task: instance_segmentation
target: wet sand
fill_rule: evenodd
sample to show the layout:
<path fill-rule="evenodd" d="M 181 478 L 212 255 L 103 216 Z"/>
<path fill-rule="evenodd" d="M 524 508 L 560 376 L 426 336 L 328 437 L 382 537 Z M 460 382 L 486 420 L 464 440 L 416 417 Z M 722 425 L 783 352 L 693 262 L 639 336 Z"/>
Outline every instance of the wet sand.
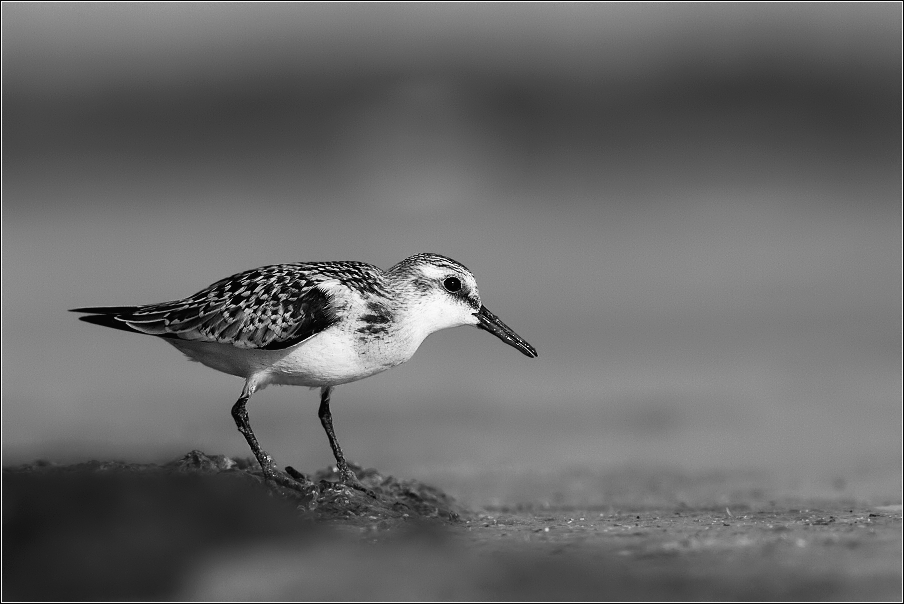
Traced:
<path fill-rule="evenodd" d="M 3 598 L 9 600 L 63 599 L 323 600 L 899 600 L 901 595 L 901 505 L 874 505 L 849 499 L 777 499 L 744 476 L 712 476 L 704 480 L 626 471 L 617 479 L 621 495 L 608 506 L 583 506 L 574 498 L 550 505 L 546 483 L 531 504 L 523 500 L 471 509 L 433 486 L 358 469 L 359 477 L 372 494 L 333 484 L 330 469 L 309 476 L 310 486 L 296 490 L 268 488 L 250 462 L 194 452 L 165 465 L 99 462 L 62 466 L 42 462 L 3 470 Z M 562 476 L 574 493 L 576 477 Z"/>

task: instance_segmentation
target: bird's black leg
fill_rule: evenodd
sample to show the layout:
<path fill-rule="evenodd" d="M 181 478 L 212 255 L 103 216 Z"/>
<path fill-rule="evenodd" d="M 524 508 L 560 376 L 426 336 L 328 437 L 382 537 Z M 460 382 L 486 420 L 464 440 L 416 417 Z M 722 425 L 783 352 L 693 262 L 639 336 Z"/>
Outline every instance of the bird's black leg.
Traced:
<path fill-rule="evenodd" d="M 321 401 L 318 413 L 322 425 L 326 432 L 337 463 L 337 467 L 341 482 L 356 489 L 360 490 L 374 497 L 374 493 L 362 485 L 354 473 L 349 467 L 346 461 L 334 432 L 331 414 L 329 406 L 332 386 L 321 387 Z"/>
<path fill-rule="evenodd" d="M 352 470 L 350 470 L 342 452 L 334 431 L 331 414 L 329 406 L 332 386 L 321 387 L 321 401 L 318 413 L 321 423 L 326 432 L 337 463 L 337 466 L 342 482 L 356 482 L 357 478 Z"/>
<path fill-rule="evenodd" d="M 246 389 L 234 405 L 231 412 L 239 431 L 245 438 L 262 469 L 265 479 L 289 488 L 298 490 L 299 486 L 297 482 L 278 472 L 272 457 L 261 448 L 251 428 L 247 411 L 245 406 L 253 391 Z"/>

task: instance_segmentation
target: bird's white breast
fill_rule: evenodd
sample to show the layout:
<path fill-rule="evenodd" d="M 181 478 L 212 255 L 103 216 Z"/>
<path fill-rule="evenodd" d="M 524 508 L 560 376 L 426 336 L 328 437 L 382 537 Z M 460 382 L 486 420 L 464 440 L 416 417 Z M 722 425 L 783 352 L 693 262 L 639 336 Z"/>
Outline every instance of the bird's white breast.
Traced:
<path fill-rule="evenodd" d="M 192 359 L 216 370 L 248 379 L 253 378 L 258 389 L 270 384 L 297 385 L 316 387 L 342 384 L 370 376 L 402 363 L 411 358 L 421 341 L 414 343 L 403 333 L 385 337 L 367 337 L 354 329 L 354 322 L 332 327 L 291 348 L 280 350 L 245 349 L 226 344 L 170 339 L 166 340 Z"/>

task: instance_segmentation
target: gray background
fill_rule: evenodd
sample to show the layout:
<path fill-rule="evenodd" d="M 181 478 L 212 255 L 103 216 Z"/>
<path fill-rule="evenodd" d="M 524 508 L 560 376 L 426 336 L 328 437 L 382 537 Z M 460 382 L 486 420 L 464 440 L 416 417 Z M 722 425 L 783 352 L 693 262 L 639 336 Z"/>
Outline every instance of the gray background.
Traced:
<path fill-rule="evenodd" d="M 186 361 L 166 343 L 80 323 L 66 308 L 148 303 L 180 298 L 237 271 L 277 262 L 352 259 L 387 267 L 415 252 L 435 251 L 457 259 L 475 272 L 485 304 L 540 351 L 532 361 L 485 333 L 465 327 L 432 335 L 411 362 L 379 376 L 339 388 L 332 399 L 338 434 L 350 458 L 388 473 L 444 481 L 640 467 L 671 468 L 685 472 L 754 472 L 798 492 L 898 498 L 901 485 L 901 6 L 890 4 L 720 5 L 175 5 L 3 4 L 3 32 L 3 464 L 43 457 L 61 461 L 117 457 L 135 461 L 168 460 L 193 448 L 245 457 L 249 452 L 228 414 L 242 381 Z M 317 392 L 273 387 L 255 396 L 249 407 L 255 431 L 277 460 L 308 472 L 333 462 L 316 415 Z"/>

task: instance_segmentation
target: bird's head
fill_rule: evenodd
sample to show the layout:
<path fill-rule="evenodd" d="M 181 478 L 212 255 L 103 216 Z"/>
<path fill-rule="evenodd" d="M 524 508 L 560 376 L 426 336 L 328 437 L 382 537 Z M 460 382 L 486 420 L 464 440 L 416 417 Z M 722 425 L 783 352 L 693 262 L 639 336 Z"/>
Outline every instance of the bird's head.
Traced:
<path fill-rule="evenodd" d="M 408 308 L 420 329 L 424 331 L 424 337 L 438 330 L 464 325 L 472 325 L 490 332 L 531 358 L 538 356 L 536 350 L 483 306 L 474 276 L 465 266 L 449 258 L 437 254 L 423 253 L 407 258 L 390 269 L 387 274 L 399 290 L 404 292 Z"/>

